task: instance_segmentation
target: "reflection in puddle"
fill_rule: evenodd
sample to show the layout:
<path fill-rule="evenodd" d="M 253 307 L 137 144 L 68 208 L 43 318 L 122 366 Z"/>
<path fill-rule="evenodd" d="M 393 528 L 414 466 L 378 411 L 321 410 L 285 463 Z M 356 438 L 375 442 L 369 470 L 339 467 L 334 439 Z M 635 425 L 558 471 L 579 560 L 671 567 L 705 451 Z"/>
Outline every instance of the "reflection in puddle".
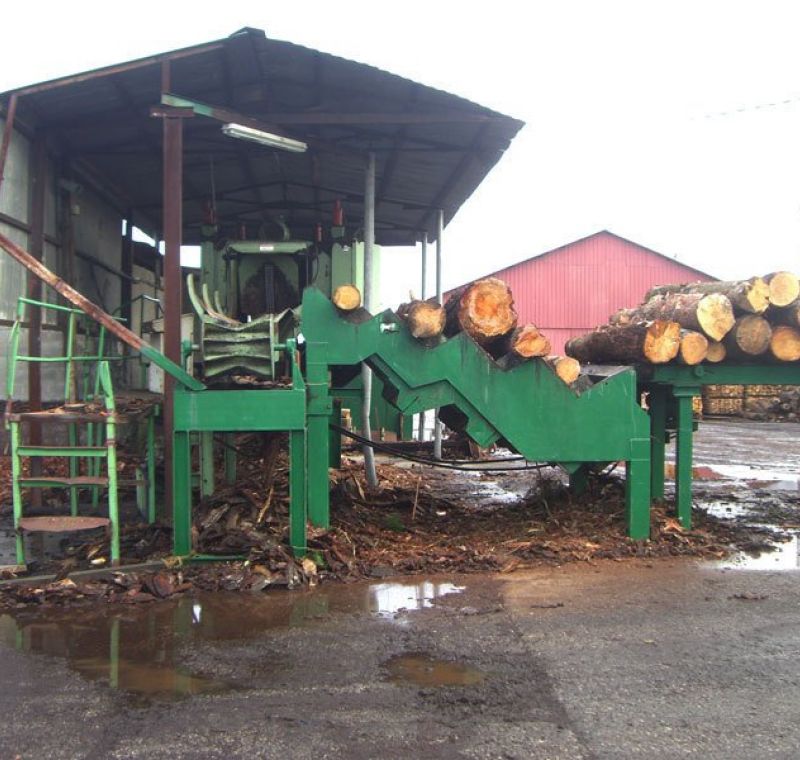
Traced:
<path fill-rule="evenodd" d="M 793 534 L 788 541 L 774 544 L 774 550 L 761 552 L 757 554 L 751 554 L 744 552 L 740 552 L 729 558 L 716 563 L 716 567 L 723 569 L 763 570 L 794 570 L 800 567 L 800 558 L 798 554 L 798 536 Z"/>
<path fill-rule="evenodd" d="M 333 613 L 366 613 L 390 619 L 398 613 L 430 607 L 436 598 L 462 591 L 464 587 L 441 581 L 416 582 L 334 585 L 307 592 L 275 592 L 258 596 L 232 593 L 209 593 L 136 607 L 104 607 L 90 606 L 57 608 L 0 615 L 0 645 L 31 653 L 44 654 L 65 659 L 70 668 L 86 678 L 146 699 L 173 700 L 196 694 L 229 690 L 240 685 L 189 670 L 181 663 L 181 651 L 188 651 L 201 642 L 255 638 L 275 629 L 309 625 Z"/>
<path fill-rule="evenodd" d="M 479 670 L 458 662 L 436 659 L 424 653 L 411 654 L 396 656 L 384 663 L 388 676 L 387 680 L 400 684 L 412 684 L 424 687 L 459 686 L 466 686 L 480 684 L 485 680 L 485 674 Z"/>

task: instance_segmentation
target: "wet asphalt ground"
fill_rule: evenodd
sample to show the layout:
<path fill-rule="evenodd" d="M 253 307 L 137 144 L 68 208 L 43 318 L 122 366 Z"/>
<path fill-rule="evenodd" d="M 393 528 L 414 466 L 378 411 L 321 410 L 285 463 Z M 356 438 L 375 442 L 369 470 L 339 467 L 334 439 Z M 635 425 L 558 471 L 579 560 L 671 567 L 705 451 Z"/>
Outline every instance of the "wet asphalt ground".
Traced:
<path fill-rule="evenodd" d="M 0 617 L 0 709 L 5 717 L 0 730 L 0 757 L 34 758 L 512 758 L 796 758 L 800 749 L 800 578 L 796 560 L 777 569 L 730 569 L 694 561 L 607 562 L 523 571 L 506 575 L 429 579 L 387 579 L 375 584 L 329 585 L 307 592 L 200 596 L 135 608 L 18 614 Z M 779 426 L 785 448 L 767 443 L 752 458 L 761 468 L 796 477 L 797 426 Z M 716 428 L 723 444 L 736 430 Z"/>

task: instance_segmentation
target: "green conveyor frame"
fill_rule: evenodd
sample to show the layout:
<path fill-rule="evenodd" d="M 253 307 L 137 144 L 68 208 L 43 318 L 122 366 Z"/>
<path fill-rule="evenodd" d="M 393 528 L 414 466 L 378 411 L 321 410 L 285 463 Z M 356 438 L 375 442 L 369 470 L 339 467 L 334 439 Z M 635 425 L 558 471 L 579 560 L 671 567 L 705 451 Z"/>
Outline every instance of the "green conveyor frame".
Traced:
<path fill-rule="evenodd" d="M 640 390 L 648 392 L 651 422 L 651 493 L 653 499 L 663 500 L 665 495 L 665 451 L 668 440 L 668 417 L 673 416 L 676 447 L 675 492 L 676 511 L 681 525 L 687 529 L 691 527 L 693 442 L 694 428 L 692 398 L 701 394 L 704 385 L 800 385 L 800 366 L 796 363 L 781 364 L 702 364 L 694 366 L 669 365 L 637 367 Z M 671 405 L 675 415 L 667 415 Z"/>

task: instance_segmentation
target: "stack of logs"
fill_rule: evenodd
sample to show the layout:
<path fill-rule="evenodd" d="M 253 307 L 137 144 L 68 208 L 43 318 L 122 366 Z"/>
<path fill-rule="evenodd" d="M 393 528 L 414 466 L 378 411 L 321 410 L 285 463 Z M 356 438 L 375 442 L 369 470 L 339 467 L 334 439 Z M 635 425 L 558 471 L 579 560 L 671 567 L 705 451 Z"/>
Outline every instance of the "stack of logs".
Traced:
<path fill-rule="evenodd" d="M 608 323 L 585 335 L 571 339 L 566 345 L 566 353 L 584 363 L 661 364 L 673 361 L 688 365 L 710 362 L 800 362 L 800 281 L 797 275 L 787 272 L 779 272 L 767 276 L 728 282 L 702 282 L 654 287 L 646 294 L 644 302 L 634 309 L 621 309 L 611 316 Z"/>
<path fill-rule="evenodd" d="M 732 416 L 761 421 L 797 421 L 800 417 L 800 388 L 795 386 L 773 385 L 751 385 L 747 386 L 729 385 L 708 385 L 703 388 L 703 413 L 707 416 Z"/>
<path fill-rule="evenodd" d="M 432 346 L 447 338 L 463 333 L 487 352 L 501 368 L 508 369 L 526 361 L 537 359 L 543 361 L 566 385 L 573 385 L 580 375 L 580 364 L 575 358 L 551 355 L 550 340 L 533 324 L 519 325 L 512 292 L 506 283 L 496 278 L 490 277 L 474 282 L 455 291 L 442 306 L 434 300 L 411 300 L 398 308 L 396 313 L 406 324 L 411 335 L 418 340 Z M 358 289 L 351 284 L 338 287 L 332 297 L 333 303 L 347 319 L 360 319 L 361 299 Z"/>

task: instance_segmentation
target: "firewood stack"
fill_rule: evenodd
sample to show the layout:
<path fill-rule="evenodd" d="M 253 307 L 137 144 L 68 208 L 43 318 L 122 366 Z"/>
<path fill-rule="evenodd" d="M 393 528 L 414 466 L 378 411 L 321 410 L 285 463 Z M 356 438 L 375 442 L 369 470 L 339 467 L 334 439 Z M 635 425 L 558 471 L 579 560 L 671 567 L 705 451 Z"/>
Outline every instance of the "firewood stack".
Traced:
<path fill-rule="evenodd" d="M 737 281 L 702 282 L 659 286 L 648 291 L 642 304 L 633 309 L 622 309 L 610 316 L 608 323 L 585 335 L 570 339 L 565 352 L 583 363 L 639 364 L 643 363 L 662 364 L 672 362 L 690 365 L 725 362 L 771 363 L 800 361 L 800 278 L 791 272 L 778 272 L 766 276 Z"/>

